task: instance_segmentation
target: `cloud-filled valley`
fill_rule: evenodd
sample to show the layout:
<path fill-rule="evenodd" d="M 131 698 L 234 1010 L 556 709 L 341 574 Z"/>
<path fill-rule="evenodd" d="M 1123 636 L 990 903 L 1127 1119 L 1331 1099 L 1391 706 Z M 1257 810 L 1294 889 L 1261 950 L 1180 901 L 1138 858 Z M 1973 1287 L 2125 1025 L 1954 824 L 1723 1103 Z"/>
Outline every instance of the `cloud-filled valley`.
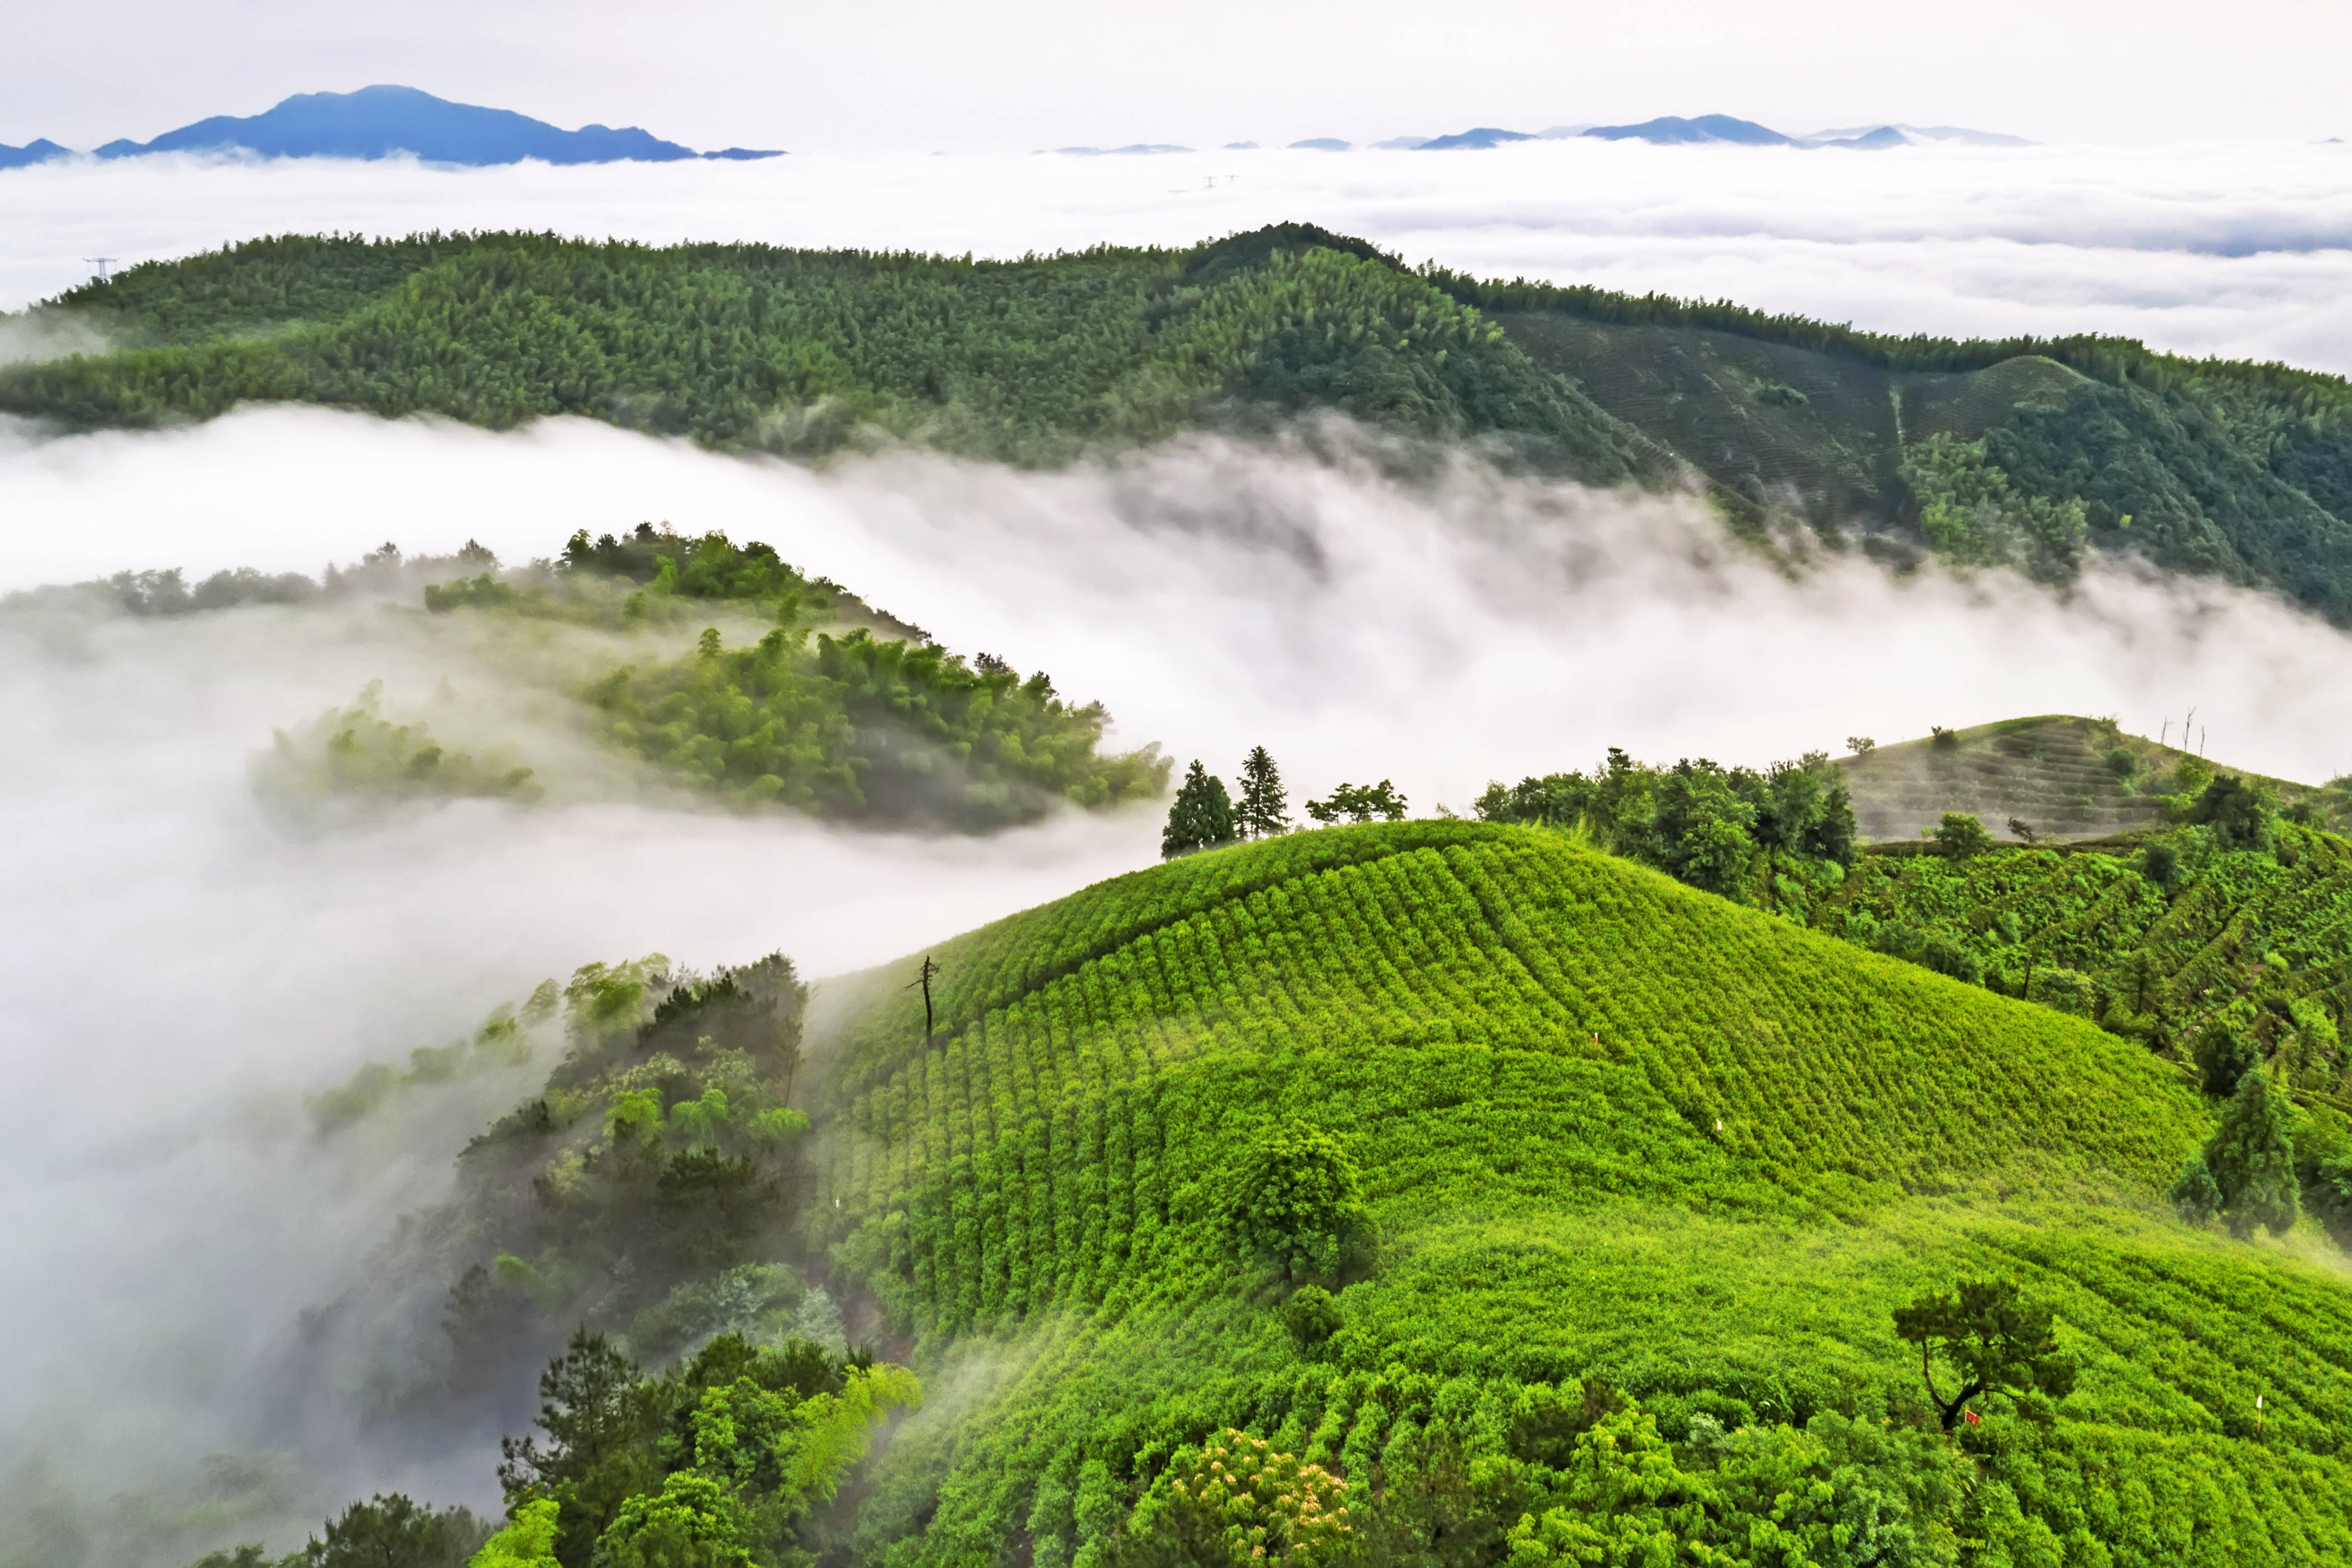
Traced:
<path fill-rule="evenodd" d="M 700 969 L 782 949 L 814 977 L 873 964 L 1157 858 L 1160 807 L 1056 816 L 991 838 L 865 833 L 639 791 L 602 763 L 561 688 L 413 600 L 364 597 L 148 620 L 17 608 L 0 614 L 0 694 L 15 732 L 0 764 L 4 980 L 16 1004 L 1 1059 L 38 1118 L 0 1157 L 0 1506 L 16 1505 L 18 1536 L 107 1513 L 111 1487 L 201 1494 L 205 1452 L 285 1465 L 256 1443 L 266 1402 L 299 1396 L 312 1473 L 253 1516 L 275 1532 L 378 1486 L 488 1505 L 480 1433 L 463 1452 L 422 1457 L 320 1390 L 278 1378 L 310 1310 L 349 1291 L 394 1219 L 446 1188 L 451 1157 L 526 1079 L 507 1076 L 443 1091 L 407 1111 L 400 1143 L 319 1142 L 301 1100 L 367 1061 L 397 1061 L 583 963 L 658 951 Z M 1464 456 L 1403 479 L 1350 426 L 1251 443 L 1204 435 L 1058 471 L 1022 470 L 894 447 L 805 468 L 566 418 L 506 433 L 308 408 L 248 407 L 194 427 L 59 436 L 0 423 L 1 593 L 147 568 L 315 573 L 391 541 L 414 555 L 480 542 L 511 565 L 646 521 L 764 542 L 967 655 L 993 654 L 1110 711 L 1113 747 L 1155 743 L 1230 777 L 1246 747 L 1268 746 L 1299 801 L 1342 781 L 1393 780 L 1416 808 L 1465 810 L 1487 781 L 1592 765 L 1607 748 L 1752 764 L 2025 713 L 2105 714 L 2148 734 L 2195 707 L 2213 757 L 2315 784 L 2352 770 L 2346 635 L 2272 598 L 2098 557 L 2068 590 L 1930 566 L 1907 576 L 1814 540 L 1777 559 L 1733 542 L 1697 495 L 1600 491 L 1501 472 Z M 1234 153 L 1150 158 L 799 156 L 762 163 L 474 170 L 152 159 L 0 174 L 13 241 L 0 262 L 0 304 L 22 305 L 79 280 L 83 257 L 163 258 L 268 232 L 510 227 L 642 239 L 747 239 L 1005 256 L 1106 242 L 1177 245 L 1280 219 L 1307 220 L 1461 270 L 1718 298 L 1896 332 L 2131 334 L 2161 348 L 2352 370 L 2352 153 L 2342 147 L 1912 149 L 1884 156 L 1553 142 L 1457 156 Z M 270 736 L 382 680 L 389 710 L 444 689 L 563 787 L 545 805 L 415 805 L 305 835 L 264 812 L 247 773 Z M 0 337 L 0 361 L 81 347 L 37 322 Z M 155 1300 L 185 1303 L 172 1334 L 151 1332 Z"/>
<path fill-rule="evenodd" d="M 1999 336 L 2095 331 L 2140 337 L 2158 348 L 2352 370 L 2352 324 L 2342 303 L 2352 271 L 2352 151 L 2336 145 L 2222 142 L 2179 147 L 1912 148 L 1877 155 L 1720 147 L 1679 148 L 1570 140 L 1458 153 L 1240 151 L 1113 160 L 1011 154 L 800 154 L 760 163 L 446 170 L 406 163 L 240 162 L 173 157 L 35 166 L 0 178 L 15 241 L 0 263 L 0 307 L 19 308 L 89 277 L 89 256 L 158 259 L 271 232 L 523 228 L 661 242 L 722 239 L 1007 257 L 1102 243 L 1179 245 L 1274 221 L 1309 221 L 1464 271 L 1718 299 L 1899 333 Z"/>
<path fill-rule="evenodd" d="M 1228 773 L 1249 744 L 1271 746 L 1300 798 L 1340 781 L 1392 777 L 1420 808 L 1465 805 L 1487 779 L 1591 764 L 1610 743 L 1657 759 L 1704 751 L 1745 763 L 2029 711 L 2113 712 L 2137 730 L 2198 705 L 2216 754 L 2310 780 L 2343 768 L 2342 635 L 2249 594 L 2166 585 L 2124 566 L 2096 566 L 2068 600 L 2005 578 L 1893 577 L 1856 556 L 1788 574 L 1724 540 L 1702 507 L 1507 479 L 1469 464 L 1428 484 L 1384 479 L 1371 464 L 1203 439 L 1106 467 L 1041 475 L 898 453 L 813 473 L 568 422 L 505 437 L 314 411 L 259 410 L 173 435 L 13 442 L 0 458 L 24 540 L 18 584 L 153 564 L 309 567 L 393 538 L 415 552 L 479 539 L 512 561 L 548 552 L 574 527 L 624 530 L 642 516 L 767 541 L 968 652 L 989 650 L 1110 707 L 1118 744 L 1156 741 Z M 19 1090 L 49 1109 L 6 1156 L 9 1427 L 50 1433 L 52 1468 L 211 1411 L 203 1426 L 224 1449 L 246 1440 L 236 1390 L 261 1386 L 299 1312 L 342 1289 L 394 1215 L 440 1190 L 447 1158 L 509 1080 L 481 1086 L 389 1164 L 313 1145 L 298 1103 L 354 1067 L 463 1033 L 490 1006 L 580 963 L 657 949 L 703 967 L 781 947 L 818 975 L 864 965 L 1154 858 L 1157 814 L 1069 815 L 993 841 L 863 836 L 589 791 L 562 806 L 445 805 L 297 839 L 259 814 L 245 784 L 247 760 L 270 733 L 383 679 L 390 701 L 420 700 L 439 682 L 488 699 L 504 677 L 452 624 L 400 604 L 367 602 L 94 625 L 22 616 L 0 638 L 0 675 L 19 739 L 0 783 L 12 820 L 7 975 L 26 1047 L 10 1056 Z M 162 1293 L 206 1303 L 165 1341 L 142 1336 L 142 1303 Z M 457 1483 L 362 1446 L 344 1451 L 348 1474 Z M 94 1375 L 117 1419 L 82 1425 L 56 1415 Z M 544 766 L 579 740 L 523 727 L 518 744 Z"/>

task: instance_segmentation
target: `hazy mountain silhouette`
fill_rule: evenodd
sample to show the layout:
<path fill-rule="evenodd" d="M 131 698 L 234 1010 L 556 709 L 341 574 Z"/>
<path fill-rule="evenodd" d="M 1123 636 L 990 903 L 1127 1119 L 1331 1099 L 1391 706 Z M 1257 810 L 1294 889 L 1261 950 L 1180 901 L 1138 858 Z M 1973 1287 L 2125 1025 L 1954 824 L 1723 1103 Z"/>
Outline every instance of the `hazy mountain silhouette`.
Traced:
<path fill-rule="evenodd" d="M 247 117 L 215 116 L 169 132 L 143 143 L 121 139 L 96 149 L 96 156 L 108 159 L 169 152 L 246 152 L 267 157 L 332 157 L 375 159 L 404 153 L 430 162 L 472 166 L 504 164 L 534 159 L 560 165 L 629 161 L 683 161 L 700 157 L 739 159 L 782 155 L 776 152 L 734 148 L 704 154 L 637 128 L 591 124 L 571 132 L 513 111 L 453 102 L 411 88 L 380 84 L 349 93 L 312 93 L 291 96 L 261 114 Z"/>

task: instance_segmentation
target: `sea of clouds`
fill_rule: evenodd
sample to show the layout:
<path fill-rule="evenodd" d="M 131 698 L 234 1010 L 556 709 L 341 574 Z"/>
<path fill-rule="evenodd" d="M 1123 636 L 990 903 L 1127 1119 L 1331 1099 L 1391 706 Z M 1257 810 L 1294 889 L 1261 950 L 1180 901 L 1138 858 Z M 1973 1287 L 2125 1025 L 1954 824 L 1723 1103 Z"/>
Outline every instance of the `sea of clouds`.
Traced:
<path fill-rule="evenodd" d="M 2352 146 L 2251 142 L 2153 147 L 1916 147 L 1874 153 L 1722 146 L 1675 147 L 1573 139 L 1457 153 L 1238 151 L 1148 156 L 801 153 L 760 163 L 441 169 L 407 163 L 226 162 L 182 157 L 67 162 L 0 174 L 0 309 L 17 308 L 84 280 L 100 256 L 129 265 L 268 233 L 519 228 L 659 242 L 740 239 L 1004 257 L 1102 243 L 1180 245 L 1275 221 L 1310 221 L 1464 271 L 1714 298 L 1891 331 L 1969 335 L 2122 333 L 2172 352 L 2271 358 L 2352 372 Z"/>
<path fill-rule="evenodd" d="M 1894 577 L 1851 555 L 1793 571 L 1733 546 L 1689 497 L 1632 498 L 1500 478 L 1472 464 L 1408 485 L 1365 459 L 1202 439 L 1068 473 L 1024 473 L 901 451 L 809 470 L 564 420 L 507 435 L 308 409 L 249 409 L 192 429 L 56 437 L 0 427 L 0 590 L 159 566 L 315 571 L 390 540 L 415 554 L 479 540 L 512 563 L 645 520 L 763 540 L 966 652 L 990 651 L 1110 709 L 1116 745 L 1158 742 L 1228 775 L 1248 745 L 1271 747 L 1299 796 L 1389 776 L 1422 808 L 1465 805 L 1486 780 L 1592 763 L 1604 747 L 1752 763 L 2021 713 L 2089 711 L 2150 731 L 2197 706 L 2214 756 L 2312 781 L 2352 768 L 2346 637 L 2263 597 L 2099 563 L 2065 596 L 1999 577 Z M 0 625 L 0 981 L 13 1000 L 0 1054 L 28 1117 L 0 1159 L 0 1481 L 12 1510 L 0 1555 L 113 1511 L 113 1488 L 185 1499 L 205 1453 L 267 1454 L 294 1430 L 310 1445 L 272 1515 L 245 1521 L 284 1545 L 291 1522 L 380 1484 L 487 1502 L 488 1463 L 478 1448 L 422 1464 L 313 1412 L 275 1428 L 258 1405 L 304 1309 L 349 1288 L 393 1215 L 431 1198 L 490 1103 L 456 1094 L 398 1149 L 319 1144 L 299 1100 L 365 1062 L 448 1039 L 547 975 L 654 949 L 702 966 L 782 948 L 815 975 L 858 968 L 1156 858 L 1157 813 L 1064 817 L 990 841 L 874 837 L 585 791 L 540 811 L 466 804 L 297 836 L 255 804 L 246 770 L 270 734 L 383 679 L 388 707 L 451 688 L 493 703 L 510 674 L 411 605 L 352 603 L 153 622 L 16 616 Z M 1878 156 L 1564 143 L 1473 154 L 1220 153 L 1155 158 L 792 158 L 761 164 L 446 171 L 400 164 L 78 163 L 0 174 L 0 300 L 29 301 L 83 276 L 80 256 L 162 257 L 268 231 L 492 227 L 1014 254 L 1109 240 L 1175 244 L 1281 218 L 1312 220 L 1457 268 L 1733 299 L 1895 331 L 2131 332 L 2163 346 L 2350 368 L 2351 163 L 2344 148 L 1917 150 Z M 557 765 L 578 737 L 523 726 L 526 759 Z"/>

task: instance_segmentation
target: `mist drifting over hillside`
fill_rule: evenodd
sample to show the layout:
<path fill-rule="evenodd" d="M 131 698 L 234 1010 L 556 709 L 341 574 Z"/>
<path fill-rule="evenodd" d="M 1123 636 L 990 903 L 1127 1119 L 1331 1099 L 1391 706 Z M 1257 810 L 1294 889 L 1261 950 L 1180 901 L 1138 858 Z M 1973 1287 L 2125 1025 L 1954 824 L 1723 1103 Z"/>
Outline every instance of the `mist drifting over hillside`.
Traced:
<path fill-rule="evenodd" d="M 17 1547 L 162 1563 L 192 1542 L 173 1514 L 227 1487 L 240 1531 L 282 1539 L 343 1497 L 383 1486 L 484 1504 L 488 1430 L 436 1438 L 366 1423 L 356 1391 L 289 1374 L 305 1310 L 368 1291 L 367 1257 L 398 1215 L 446 1188 L 450 1155 L 530 1075 L 483 1079 L 419 1101 L 394 1140 L 321 1142 L 300 1100 L 370 1061 L 464 1034 L 489 1007 L 581 963 L 657 950 L 702 968 L 782 948 L 816 975 L 866 965 L 1155 858 L 1157 811 L 1076 815 L 987 840 L 858 835 L 634 795 L 598 773 L 584 745 L 457 616 L 426 617 L 409 601 L 363 599 L 153 621 L 16 615 L 0 632 L 0 687 L 18 731 L 0 781 L 10 818 L 5 981 L 18 1000 L 9 1068 L 45 1115 L 1 1157 L 13 1247 L 0 1279 L 0 1371 Z M 506 436 L 309 410 L 255 410 L 173 434 L 6 439 L 0 471 L 17 530 L 11 586 L 152 565 L 306 570 L 393 540 L 415 553 L 478 540 L 511 562 L 550 552 L 574 529 L 625 531 L 642 519 L 764 541 L 967 653 L 987 651 L 1109 708 L 1118 745 L 1156 742 L 1228 774 L 1250 744 L 1274 750 L 1298 799 L 1344 780 L 1393 779 L 1421 811 L 1465 804 L 1487 780 L 1591 763 L 1605 747 L 1751 763 L 2022 711 L 2112 712 L 2136 730 L 2197 704 L 2217 755 L 2303 779 L 2343 769 L 2345 637 L 2259 596 L 2095 566 L 2067 598 L 2001 576 L 1896 578 L 1854 555 L 1776 561 L 1731 542 L 1695 499 L 1613 495 L 1502 476 L 1465 456 L 1400 480 L 1346 427 L 1264 447 L 1203 438 L 1062 474 L 1019 471 L 899 451 L 812 471 L 563 421 Z M 250 755 L 288 726 L 380 679 L 394 702 L 447 688 L 566 787 L 541 808 L 480 803 L 408 809 L 300 838 L 262 815 L 246 783 Z M 138 1528 L 107 1500 L 126 1486 L 157 1499 Z M 269 1447 L 300 1434 L 300 1466 Z"/>
<path fill-rule="evenodd" d="M 175 1563 L 230 1538 L 289 1542 L 342 1500 L 382 1487 L 486 1505 L 489 1430 L 433 1436 L 367 1423 L 358 1392 L 296 1375 L 306 1312 L 368 1290 L 368 1257 L 398 1216 L 446 1190 L 451 1155 L 531 1079 L 493 1076 L 420 1098 L 384 1138 L 322 1142 L 301 1101 L 356 1067 L 464 1035 L 489 1008 L 581 963 L 659 951 L 700 968 L 782 949 L 813 975 L 862 967 L 1155 858 L 1158 813 L 1070 814 L 986 840 L 859 835 L 639 793 L 614 775 L 551 695 L 449 619 L 402 601 L 367 599 L 153 622 L 16 616 L 0 625 L 0 689 L 17 732 L 0 766 L 10 900 L 0 962 L 17 1005 L 3 1060 L 40 1117 L 0 1158 L 0 1214 L 16 1242 L 0 1270 L 0 1561 Z M 1269 746 L 1299 799 L 1342 781 L 1393 780 L 1420 811 L 1465 806 L 1487 780 L 1592 764 L 1604 747 L 1751 763 L 2021 712 L 2112 714 L 2137 731 L 2197 707 L 2214 757 L 2312 782 L 2352 769 L 2345 636 L 2259 595 L 2096 563 L 2064 597 L 2000 575 L 1908 577 L 1817 546 L 1777 560 L 1734 543 L 1695 498 L 1611 495 L 1503 476 L 1462 455 L 1400 480 L 1344 427 L 1260 447 L 1202 438 L 1065 473 L 1032 473 L 895 450 L 810 471 L 563 420 L 509 434 L 259 407 L 192 429 L 53 438 L 0 429 L 5 590 L 157 566 L 312 572 L 392 541 L 415 554 L 478 540 L 511 563 L 646 520 L 766 542 L 969 655 L 986 651 L 1109 708 L 1118 747 L 1154 742 L 1229 776 L 1247 746 Z M 1110 240 L 1175 244 L 1279 219 L 1308 219 L 1465 270 L 1717 297 L 1906 332 L 2128 332 L 2160 346 L 2352 369 L 2352 204 L 2341 147 L 1911 149 L 1873 159 L 1553 142 L 1459 158 L 1224 152 L 1138 161 L 873 155 L 644 171 L 256 165 L 174 158 L 12 172 L 0 302 L 21 305 L 81 279 L 87 256 L 165 257 L 268 232 L 492 227 L 1013 254 Z M 263 814 L 247 780 L 253 752 L 375 679 L 395 707 L 442 689 L 561 786 L 538 808 L 481 802 L 401 810 L 300 837 Z M 0 331 L 0 361 L 90 348 L 36 320 Z"/>

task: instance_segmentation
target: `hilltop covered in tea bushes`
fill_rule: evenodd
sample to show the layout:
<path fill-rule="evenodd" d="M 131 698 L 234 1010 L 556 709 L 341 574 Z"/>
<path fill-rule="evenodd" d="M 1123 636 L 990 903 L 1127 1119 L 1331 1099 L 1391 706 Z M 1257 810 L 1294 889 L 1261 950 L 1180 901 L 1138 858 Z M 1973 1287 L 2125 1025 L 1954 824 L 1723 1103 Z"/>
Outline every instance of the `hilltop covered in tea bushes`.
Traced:
<path fill-rule="evenodd" d="M 750 1552 L 727 1563 L 1139 1564 L 1703 1561 L 1759 1564 L 2352 1563 L 2352 1290 L 2311 1226 L 2232 1236 L 2175 1209 L 2175 1177 L 2216 1135 L 2212 1103 L 2147 1044 L 1700 891 L 1550 828 L 1436 820 L 1300 832 L 1187 856 L 1021 913 L 808 996 L 782 959 L 698 977 L 657 959 L 589 968 L 489 1025 L 474 1048 L 505 1062 L 562 1011 L 565 1052 L 541 1089 L 467 1151 L 454 1199 L 404 1226 L 381 1274 L 390 1296 L 343 1304 L 331 1332 L 432 1333 L 425 1302 L 447 1289 L 439 1375 L 400 1394 L 410 1412 L 496 1402 L 509 1433 L 530 1421 L 517 1382 L 551 1353 L 532 1448 L 509 1445 L 504 1564 L 645 1563 L 660 1529 Z M 2046 1384 L 1998 1378 L 1939 1418 L 1916 1346 L 1898 1335 L 1897 1311 L 1990 1280 L 2050 1323 Z M 321 1110 L 322 1136 L 344 1136 L 399 1086 L 368 1079 Z M 895 1405 L 890 1438 L 869 1469 L 851 1468 Z M 2299 1139 L 2326 1109 L 2286 1111 Z"/>
<path fill-rule="evenodd" d="M 2352 1290 L 2269 1245 L 2237 1243 L 2169 1217 L 2162 1194 L 2210 1121 L 2195 1090 L 2136 1041 L 1801 931 L 1537 829 L 1421 822 L 1331 830 L 1214 851 L 1113 881 L 937 948 L 932 1033 L 895 966 L 854 985 L 824 1058 L 808 1235 L 975 1392 L 968 1414 L 914 1422 L 893 1443 L 852 1537 L 857 1561 L 944 1562 L 1013 1551 L 1059 1563 L 1156 1560 L 1121 1521 L 1162 1518 L 1187 1448 L 1236 1427 L 1345 1482 L 1357 1548 L 1383 1562 L 1566 1561 L 1619 1520 L 1738 1562 L 2254 1561 L 2352 1561 L 2352 1534 L 2333 1505 L 2352 1434 Z M 1994 1405 L 1953 1445 L 1919 1431 L 1917 1363 L 1892 1335 L 1891 1309 L 1964 1275 L 2017 1278 L 2054 1306 L 2081 1379 L 2063 1402 Z M 1271 1179 L 1333 1239 L 1319 1270 L 1236 1249 L 1226 1218 Z M 1837 1555 L 1856 1539 L 1906 1542 L 1895 1555 Z M 2255 1430 L 2254 1394 L 2283 1412 Z M 1885 1536 L 1838 1534 L 1866 1514 Z"/>

